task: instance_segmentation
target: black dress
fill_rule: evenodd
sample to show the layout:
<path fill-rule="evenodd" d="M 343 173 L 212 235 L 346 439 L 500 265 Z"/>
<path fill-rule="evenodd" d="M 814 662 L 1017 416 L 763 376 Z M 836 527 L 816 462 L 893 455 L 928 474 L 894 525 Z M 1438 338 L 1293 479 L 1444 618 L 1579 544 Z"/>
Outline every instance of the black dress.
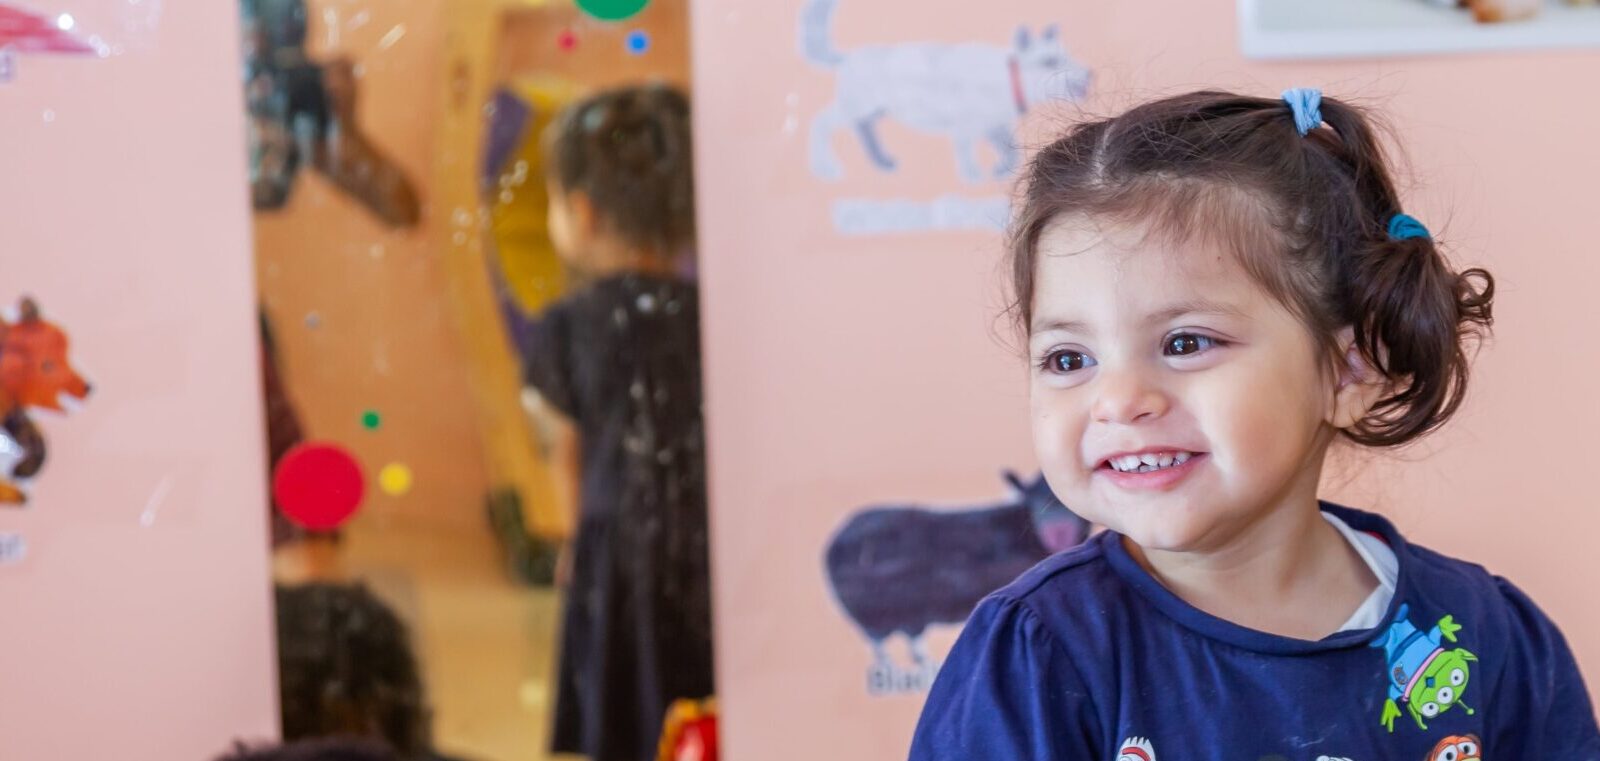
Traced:
<path fill-rule="evenodd" d="M 693 283 L 662 276 L 629 274 L 603 278 L 553 304 L 535 320 L 511 323 L 523 356 L 526 381 L 575 423 L 581 439 L 581 507 L 575 537 L 572 577 L 565 604 L 553 736 L 553 752 L 585 754 L 595 761 L 643 761 L 654 758 L 666 709 L 675 698 L 706 698 L 713 690 L 698 296 Z"/>

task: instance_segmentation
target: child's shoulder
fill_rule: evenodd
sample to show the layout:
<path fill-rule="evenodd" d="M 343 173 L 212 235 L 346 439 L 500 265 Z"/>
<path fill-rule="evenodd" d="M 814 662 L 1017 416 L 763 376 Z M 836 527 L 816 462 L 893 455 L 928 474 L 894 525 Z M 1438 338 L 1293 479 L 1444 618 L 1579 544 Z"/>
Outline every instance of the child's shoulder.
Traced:
<path fill-rule="evenodd" d="M 1109 532 L 1103 532 L 1070 549 L 1051 555 L 1020 575 L 1009 584 L 994 593 L 995 596 L 1020 600 L 1053 596 L 1062 591 L 1095 582 L 1099 574 L 1106 571 L 1104 542 L 1111 536 Z"/>
<path fill-rule="evenodd" d="M 1005 586 L 989 595 L 987 601 L 992 605 L 1021 608 L 1046 628 L 1059 634 L 1061 629 L 1103 628 L 1107 622 L 1103 620 L 1109 612 L 1127 610 L 1126 604 L 1116 603 L 1130 592 L 1107 561 L 1107 543 L 1118 539 L 1113 532 L 1103 532 L 1075 547 L 1046 558 Z"/>
<path fill-rule="evenodd" d="M 1526 593 L 1510 581 L 1478 563 L 1455 557 L 1400 537 L 1399 532 L 1385 519 L 1374 514 L 1338 507 L 1338 514 L 1355 528 L 1379 535 L 1403 554 L 1401 584 L 1407 598 L 1439 615 L 1451 615 L 1454 619 L 1475 618 L 1479 627 L 1490 627 L 1514 638 L 1521 631 L 1553 628 L 1553 624 Z"/>
<path fill-rule="evenodd" d="M 985 597 L 973 612 L 962 635 L 965 640 L 1025 643 L 1025 649 L 1042 658 L 1047 654 L 1073 664 L 1078 673 L 1092 672 L 1101 664 L 1114 662 L 1119 643 L 1125 643 L 1138 630 L 1141 607 L 1137 595 L 1122 579 L 1108 560 L 1109 543 L 1117 540 L 1117 534 L 1106 531 L 1073 548 L 1046 558 L 1005 586 Z"/>
<path fill-rule="evenodd" d="M 1407 570 L 1414 576 L 1414 580 L 1421 586 L 1450 588 L 1466 592 L 1497 594 L 1504 580 L 1479 563 L 1451 556 L 1420 544 L 1408 543 L 1406 547 L 1409 562 Z"/>

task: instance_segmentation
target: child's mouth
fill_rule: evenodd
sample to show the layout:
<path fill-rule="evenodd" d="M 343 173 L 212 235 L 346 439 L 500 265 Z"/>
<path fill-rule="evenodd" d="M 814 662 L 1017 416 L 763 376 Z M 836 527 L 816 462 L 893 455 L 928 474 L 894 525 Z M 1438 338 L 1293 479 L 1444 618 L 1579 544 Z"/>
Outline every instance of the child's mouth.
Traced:
<path fill-rule="evenodd" d="M 1108 459 L 1102 466 L 1120 473 L 1146 473 L 1181 466 L 1199 454 L 1185 451 L 1172 451 L 1119 456 Z"/>
<path fill-rule="evenodd" d="M 1106 476 L 1113 483 L 1123 488 L 1163 490 L 1172 487 L 1181 481 L 1206 458 L 1206 453 L 1173 450 L 1118 456 L 1107 459 L 1096 471 Z"/>

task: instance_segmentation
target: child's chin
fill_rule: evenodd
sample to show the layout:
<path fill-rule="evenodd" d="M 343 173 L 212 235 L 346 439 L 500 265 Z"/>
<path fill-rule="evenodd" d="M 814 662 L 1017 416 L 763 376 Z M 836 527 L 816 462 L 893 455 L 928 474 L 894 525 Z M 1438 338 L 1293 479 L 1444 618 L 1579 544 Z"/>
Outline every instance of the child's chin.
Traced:
<path fill-rule="evenodd" d="M 1198 548 L 1201 533 L 1182 525 L 1168 525 L 1130 527 L 1130 530 L 1120 531 L 1142 549 L 1148 551 L 1171 552 L 1192 552 Z"/>

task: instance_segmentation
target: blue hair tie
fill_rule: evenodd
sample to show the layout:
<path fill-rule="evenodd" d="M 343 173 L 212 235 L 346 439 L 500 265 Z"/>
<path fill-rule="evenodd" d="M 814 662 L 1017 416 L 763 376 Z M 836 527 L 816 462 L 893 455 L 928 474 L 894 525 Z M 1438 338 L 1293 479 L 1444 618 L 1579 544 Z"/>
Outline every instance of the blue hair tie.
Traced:
<path fill-rule="evenodd" d="M 1297 130 L 1303 137 L 1322 123 L 1320 107 L 1322 97 L 1321 90 L 1314 88 L 1291 88 L 1283 92 L 1282 98 L 1292 110 Z"/>
<path fill-rule="evenodd" d="M 1397 213 L 1390 218 L 1387 231 L 1390 239 L 1398 241 L 1414 238 L 1431 238 L 1430 232 L 1420 221 L 1409 215 L 1402 213 Z"/>

